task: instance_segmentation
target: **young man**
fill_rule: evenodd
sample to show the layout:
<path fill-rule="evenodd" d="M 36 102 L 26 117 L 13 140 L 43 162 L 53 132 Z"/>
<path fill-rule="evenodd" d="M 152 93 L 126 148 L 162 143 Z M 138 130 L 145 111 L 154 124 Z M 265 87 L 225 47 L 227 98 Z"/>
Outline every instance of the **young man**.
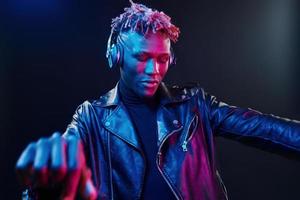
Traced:
<path fill-rule="evenodd" d="M 179 29 L 171 23 L 170 17 L 161 12 L 150 9 L 143 5 L 131 3 L 131 7 L 126 9 L 119 17 L 113 19 L 111 35 L 108 42 L 107 55 L 110 67 L 120 67 L 120 79 L 115 88 L 96 100 L 91 102 L 87 101 L 79 106 L 63 137 L 56 133 L 51 138 L 42 138 L 37 143 L 32 143 L 24 150 L 17 163 L 17 170 L 22 181 L 28 186 L 32 188 L 34 198 L 39 199 L 49 198 L 74 199 L 78 190 L 84 199 L 188 199 L 211 200 L 227 199 L 226 190 L 215 165 L 214 152 L 214 135 L 230 135 L 234 138 L 252 137 L 268 141 L 288 149 L 300 151 L 300 122 L 264 114 L 250 109 L 244 109 L 228 105 L 218 101 L 196 85 L 187 87 L 167 87 L 162 81 L 170 66 L 174 61 L 174 56 L 171 49 L 171 41 L 176 42 L 179 35 Z"/>

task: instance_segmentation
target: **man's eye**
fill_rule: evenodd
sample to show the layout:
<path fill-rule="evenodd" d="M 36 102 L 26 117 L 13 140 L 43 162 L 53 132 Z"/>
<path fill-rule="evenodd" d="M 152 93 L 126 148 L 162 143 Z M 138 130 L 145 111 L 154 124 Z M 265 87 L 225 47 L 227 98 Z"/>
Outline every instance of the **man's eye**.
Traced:
<path fill-rule="evenodd" d="M 169 61 L 169 56 L 162 56 L 160 57 L 159 57 L 158 61 L 161 63 L 165 63 Z"/>
<path fill-rule="evenodd" d="M 148 57 L 147 55 L 143 54 L 139 54 L 135 56 L 138 61 L 143 61 L 141 62 L 146 61 L 147 61 Z"/>

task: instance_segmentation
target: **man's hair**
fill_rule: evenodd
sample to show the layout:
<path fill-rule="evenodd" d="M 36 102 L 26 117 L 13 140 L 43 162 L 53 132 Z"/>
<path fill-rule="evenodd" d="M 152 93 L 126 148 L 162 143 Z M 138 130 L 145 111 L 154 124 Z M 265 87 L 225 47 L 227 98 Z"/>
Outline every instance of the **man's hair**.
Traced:
<path fill-rule="evenodd" d="M 149 8 L 142 4 L 135 3 L 131 0 L 129 0 L 131 4 L 131 7 L 124 8 L 124 12 L 117 17 L 112 19 L 111 27 L 113 32 L 117 33 L 124 32 L 129 31 L 127 30 L 135 31 L 144 35 L 152 31 L 152 33 L 161 32 L 167 35 L 167 36 L 171 41 L 176 42 L 178 39 L 180 31 L 178 27 L 177 27 L 171 23 L 171 18 L 163 12 L 153 9 Z"/>

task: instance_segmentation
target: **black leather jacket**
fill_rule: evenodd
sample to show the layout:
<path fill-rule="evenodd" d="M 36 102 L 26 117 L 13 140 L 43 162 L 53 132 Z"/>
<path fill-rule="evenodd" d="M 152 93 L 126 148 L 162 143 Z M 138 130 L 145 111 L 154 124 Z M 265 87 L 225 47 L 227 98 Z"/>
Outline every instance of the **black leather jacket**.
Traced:
<path fill-rule="evenodd" d="M 252 137 L 278 144 L 282 147 L 300 151 L 300 122 L 281 118 L 271 115 L 267 115 L 251 109 L 244 109 L 228 105 L 222 102 L 217 101 L 215 97 L 208 94 L 202 89 L 197 86 L 189 87 L 167 87 L 163 82 L 159 89 L 161 96 L 161 102 L 157 114 L 158 136 L 157 145 L 158 149 L 156 163 L 161 174 L 177 199 L 187 199 L 212 200 L 227 199 L 226 190 L 217 171 L 214 156 L 214 135 L 225 135 L 238 136 L 231 138 L 240 139 L 246 137 Z M 129 116 L 118 94 L 117 86 L 97 100 L 91 102 L 87 101 L 78 107 L 71 123 L 65 132 L 65 136 L 71 134 L 80 137 L 84 144 L 88 163 L 92 170 L 93 180 L 99 191 L 99 199 L 140 199 L 143 187 L 145 172 L 145 158 L 139 141 Z"/>

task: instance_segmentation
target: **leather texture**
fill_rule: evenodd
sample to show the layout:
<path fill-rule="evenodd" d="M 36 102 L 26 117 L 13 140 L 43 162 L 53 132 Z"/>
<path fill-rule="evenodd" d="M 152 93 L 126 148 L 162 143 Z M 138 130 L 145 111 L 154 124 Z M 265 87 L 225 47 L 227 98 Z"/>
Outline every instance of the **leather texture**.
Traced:
<path fill-rule="evenodd" d="M 184 87 L 174 86 L 170 87 L 161 82 L 159 89 L 161 100 L 157 114 L 158 136 L 157 146 L 158 150 L 156 163 L 161 174 L 177 199 L 194 200 L 220 200 L 228 198 L 225 187 L 217 170 L 214 149 L 215 143 L 214 138 L 219 135 L 226 136 L 238 140 L 249 137 L 279 145 L 284 148 L 300 152 L 300 122 L 258 112 L 249 108 L 240 108 L 228 105 L 219 101 L 213 96 L 206 93 L 203 89 L 196 85 L 192 85 Z M 117 86 L 99 99 L 92 101 L 87 101 L 78 107 L 72 121 L 63 136 L 74 135 L 82 139 L 84 145 L 88 163 L 92 170 L 93 180 L 99 191 L 99 199 L 141 199 L 145 175 L 145 158 L 139 140 L 128 113 L 119 96 Z"/>

